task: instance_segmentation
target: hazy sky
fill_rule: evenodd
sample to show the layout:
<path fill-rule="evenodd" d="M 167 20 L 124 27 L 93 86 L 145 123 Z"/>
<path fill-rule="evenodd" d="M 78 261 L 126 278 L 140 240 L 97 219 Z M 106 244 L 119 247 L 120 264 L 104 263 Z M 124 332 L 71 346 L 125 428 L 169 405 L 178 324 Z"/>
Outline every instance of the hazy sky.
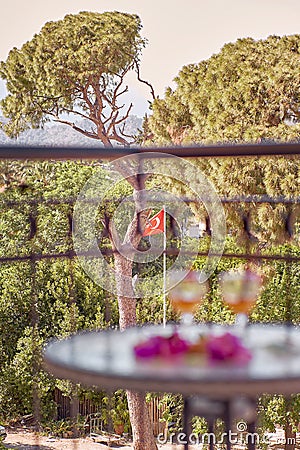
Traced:
<path fill-rule="evenodd" d="M 272 34 L 283 35 L 300 33 L 300 0 L 150 0 L 52 0 L 48 2 L 39 0 L 0 0 L 6 5 L 1 7 L 0 22 L 1 37 L 0 42 L 0 60 L 5 60 L 10 49 L 15 46 L 19 47 L 41 29 L 45 22 L 61 19 L 65 14 L 83 11 L 94 11 L 101 12 L 113 10 L 136 13 L 140 16 L 143 24 L 143 34 L 150 41 L 142 56 L 141 71 L 142 76 L 153 84 L 156 93 L 162 96 L 166 87 L 172 84 L 173 79 L 183 65 L 209 58 L 213 53 L 217 53 L 226 42 L 233 42 L 242 37 L 264 38 Z M 141 115 L 148 105 L 145 97 L 149 94 L 144 86 L 140 87 L 133 83 L 133 96 L 137 104 L 134 112 Z M 0 81 L 0 96 L 4 93 L 3 83 Z"/>

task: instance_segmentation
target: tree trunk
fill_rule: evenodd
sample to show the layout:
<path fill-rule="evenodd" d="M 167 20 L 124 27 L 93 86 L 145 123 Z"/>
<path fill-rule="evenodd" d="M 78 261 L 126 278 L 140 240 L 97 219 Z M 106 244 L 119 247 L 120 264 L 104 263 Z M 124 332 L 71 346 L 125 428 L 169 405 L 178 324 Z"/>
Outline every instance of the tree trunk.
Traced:
<path fill-rule="evenodd" d="M 293 417 L 294 415 L 292 399 L 291 397 L 287 397 L 286 399 L 285 397 L 285 409 L 286 421 L 284 429 L 285 435 L 285 450 L 295 450 L 296 446 L 296 434 L 294 430 L 293 422 Z"/>
<path fill-rule="evenodd" d="M 293 431 L 293 427 L 292 424 L 289 423 L 285 425 L 285 450 L 295 450 L 296 446 L 296 432 Z"/>
<path fill-rule="evenodd" d="M 127 396 L 130 419 L 132 427 L 133 437 L 133 446 L 134 450 L 157 450 L 157 446 L 155 440 L 153 432 L 153 426 L 150 420 L 148 408 L 145 399 L 144 394 L 130 391 L 127 391 Z"/>
<path fill-rule="evenodd" d="M 132 298 L 122 295 L 122 293 L 127 292 L 133 292 L 132 283 L 132 261 L 126 258 L 122 255 L 118 253 L 115 253 L 114 258 L 114 263 L 116 275 L 117 292 L 117 296 L 119 311 L 119 320 L 120 330 L 123 331 L 127 328 L 136 325 L 136 301 L 132 294 Z"/>
<path fill-rule="evenodd" d="M 157 446 L 155 440 L 153 432 L 153 427 L 149 415 L 148 408 L 146 403 L 144 394 L 131 391 L 127 391 L 127 396 L 130 419 L 133 435 L 133 446 L 134 450 L 157 450 Z M 132 326 L 136 325 L 136 302 L 135 298 L 126 297 L 122 295 L 122 292 L 133 292 L 132 281 L 132 260 L 126 258 L 119 253 L 115 253 L 114 258 L 117 286 L 117 295 L 119 310 L 119 318 L 120 330 L 122 331 Z M 125 280 L 122 275 L 127 276 Z"/>

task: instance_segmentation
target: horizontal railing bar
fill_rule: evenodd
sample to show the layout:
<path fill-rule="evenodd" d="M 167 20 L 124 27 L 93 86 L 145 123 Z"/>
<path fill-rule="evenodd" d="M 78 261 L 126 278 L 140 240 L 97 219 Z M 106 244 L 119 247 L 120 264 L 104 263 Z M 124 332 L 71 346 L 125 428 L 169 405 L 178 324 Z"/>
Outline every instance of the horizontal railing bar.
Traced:
<path fill-rule="evenodd" d="M 155 158 L 157 153 L 160 159 L 163 153 L 183 157 L 215 157 L 260 156 L 279 156 L 300 155 L 300 143 L 264 143 L 262 144 L 239 144 L 231 145 L 227 144 L 206 146 L 167 147 L 137 148 L 118 147 L 110 148 L 65 147 L 14 146 L 8 145 L 0 146 L 0 159 L 27 160 L 99 160 L 103 159 L 108 160 L 114 159 L 129 155 L 148 153 L 152 153 L 151 157 Z"/>
<path fill-rule="evenodd" d="M 63 253 L 43 254 L 33 254 L 21 256 L 10 256 L 0 257 L 0 263 L 22 262 L 31 261 L 37 261 L 55 259 L 62 259 L 66 258 L 68 259 L 82 257 L 98 258 L 99 256 L 85 252 L 76 252 L 72 250 Z M 236 259 L 251 260 L 255 261 L 260 260 L 273 261 L 300 262 L 300 256 L 282 255 L 277 254 L 273 255 L 264 254 L 230 253 L 216 254 L 218 253 L 210 253 L 210 257 L 219 257 L 231 259 Z M 166 252 L 167 256 L 177 256 L 180 251 L 180 255 L 189 256 L 206 257 L 208 256 L 207 252 L 190 252 L 177 249 L 167 249 Z M 101 248 L 101 255 L 111 255 L 118 252 L 108 248 Z M 147 252 L 151 254 L 151 250 Z M 154 253 L 155 249 L 153 249 Z"/>
<path fill-rule="evenodd" d="M 225 204 L 236 203 L 253 203 L 257 204 L 259 203 L 282 204 L 296 204 L 300 203 L 300 197 L 286 197 L 282 196 L 276 197 L 271 197 L 267 195 L 259 196 L 256 195 L 252 196 L 246 196 L 224 197 L 219 197 L 221 203 Z M 66 204 L 73 205 L 79 200 L 75 197 L 71 197 L 69 198 L 24 198 L 24 200 L 0 200 L 1 207 L 6 207 L 30 205 L 68 205 Z M 121 198 L 100 199 L 102 204 L 121 201 L 125 203 L 128 202 L 132 202 L 132 198 L 125 197 L 125 198 L 119 197 Z M 206 200 L 205 196 L 201 196 L 201 199 L 185 197 L 180 196 L 180 200 L 186 203 L 200 203 Z M 99 198 L 80 198 L 80 203 L 85 204 L 99 204 Z M 157 203 L 161 202 L 162 204 L 166 203 L 165 198 L 160 199 L 158 198 L 154 200 Z"/>
<path fill-rule="evenodd" d="M 271 197 L 267 195 L 257 196 L 259 195 L 255 195 L 253 196 L 247 196 L 225 197 L 220 197 L 220 201 L 225 204 L 228 203 L 261 203 L 284 204 L 295 204 L 300 203 L 300 197 L 294 197 L 296 198 L 280 196 L 276 197 Z"/>

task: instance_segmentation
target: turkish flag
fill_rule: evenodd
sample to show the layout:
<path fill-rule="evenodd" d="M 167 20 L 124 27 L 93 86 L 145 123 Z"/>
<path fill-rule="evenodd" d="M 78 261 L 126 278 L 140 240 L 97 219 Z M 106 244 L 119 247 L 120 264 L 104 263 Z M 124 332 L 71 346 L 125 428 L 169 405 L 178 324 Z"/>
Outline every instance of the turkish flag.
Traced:
<path fill-rule="evenodd" d="M 163 209 L 155 215 L 150 219 L 148 220 L 144 231 L 143 236 L 148 236 L 156 234 L 163 233 L 164 231 L 164 215 L 165 213 Z"/>

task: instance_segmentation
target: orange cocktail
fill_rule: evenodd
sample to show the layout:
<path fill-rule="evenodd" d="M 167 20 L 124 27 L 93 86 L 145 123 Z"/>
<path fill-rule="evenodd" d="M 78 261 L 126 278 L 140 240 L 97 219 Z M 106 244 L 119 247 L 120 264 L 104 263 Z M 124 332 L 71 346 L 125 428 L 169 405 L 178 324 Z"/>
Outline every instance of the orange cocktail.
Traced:
<path fill-rule="evenodd" d="M 200 278 L 200 272 L 195 271 L 191 271 L 185 276 L 186 272 L 176 271 L 170 278 L 174 285 L 174 287 L 170 290 L 169 295 L 170 300 L 174 309 L 182 314 L 182 319 L 186 322 L 191 322 L 194 314 L 198 306 L 202 301 L 207 291 L 207 285 L 205 282 L 201 282 Z"/>
<path fill-rule="evenodd" d="M 237 315 L 237 320 L 243 323 L 247 323 L 247 317 L 256 302 L 262 283 L 262 277 L 248 268 L 244 270 L 237 270 L 223 273 L 221 277 L 221 286 L 224 303 L 226 303 L 231 310 Z"/>

